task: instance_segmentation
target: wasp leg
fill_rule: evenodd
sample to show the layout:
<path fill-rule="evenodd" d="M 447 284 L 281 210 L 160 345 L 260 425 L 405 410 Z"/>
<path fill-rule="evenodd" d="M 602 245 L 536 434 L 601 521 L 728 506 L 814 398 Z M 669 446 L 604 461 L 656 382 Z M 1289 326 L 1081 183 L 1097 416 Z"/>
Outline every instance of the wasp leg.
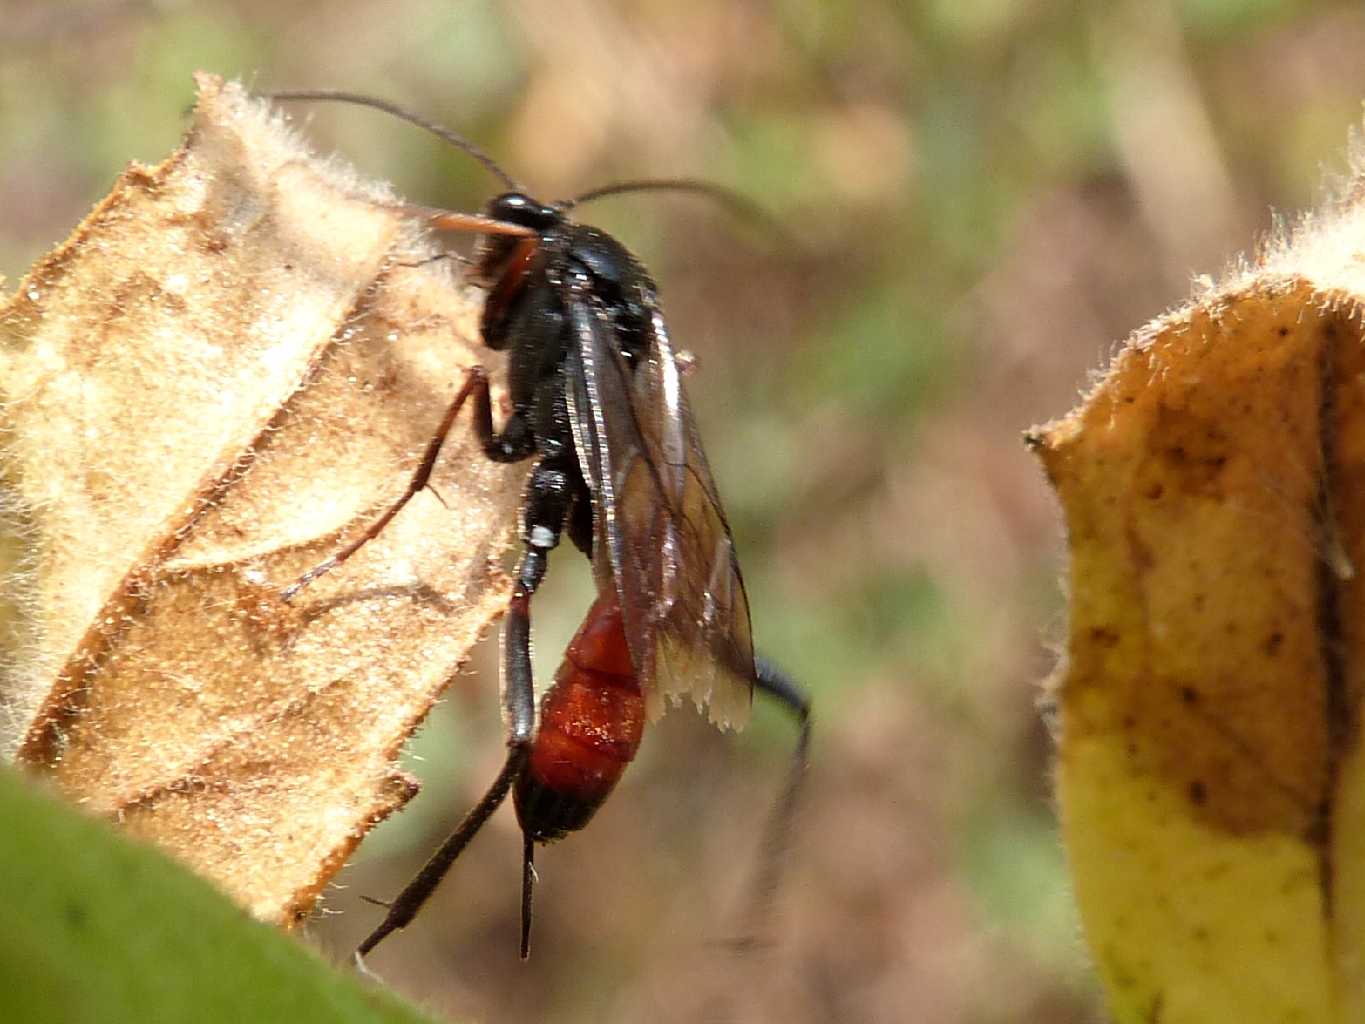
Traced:
<path fill-rule="evenodd" d="M 783 671 L 760 655 L 755 660 L 755 686 L 762 692 L 787 708 L 797 719 L 800 731 L 796 753 L 796 763 L 804 768 L 810 740 L 810 725 L 811 703 L 809 696 L 802 687 Z"/>
<path fill-rule="evenodd" d="M 771 919 L 773 905 L 781 884 L 785 855 L 790 845 L 792 828 L 807 767 L 811 734 L 811 701 L 805 690 L 785 673 L 767 660 L 760 657 L 756 659 L 754 683 L 757 689 L 790 711 L 797 721 L 799 732 L 784 786 L 764 830 L 756 876 L 741 938 L 735 943 L 740 949 L 754 946 Z"/>
<path fill-rule="evenodd" d="M 406 926 L 430 896 L 460 853 L 504 799 L 508 790 L 522 769 L 529 747 L 529 735 L 524 742 L 512 747 L 501 771 L 485 794 L 455 830 L 391 904 L 384 919 L 356 949 L 356 961 L 363 967 L 362 959 L 391 933 Z"/>
<path fill-rule="evenodd" d="M 308 570 L 280 592 L 286 602 L 312 582 L 344 562 L 380 533 L 414 496 L 427 486 L 441 450 L 463 405 L 472 396 L 475 404 L 474 428 L 487 457 L 499 462 L 517 461 L 530 455 L 534 449 L 534 441 L 523 419 L 514 414 L 500 434 L 493 432 L 488 378 L 483 368 L 475 366 L 469 369 L 464 383 L 445 413 L 404 493 L 354 540 L 336 553 Z"/>
<path fill-rule="evenodd" d="M 444 260 L 451 260 L 463 266 L 469 266 L 471 262 L 469 258 L 457 252 L 449 251 L 443 251 L 412 262 L 397 262 L 396 266 L 413 269 Z"/>
<path fill-rule="evenodd" d="M 536 464 L 528 484 L 523 536 L 525 548 L 504 627 L 504 714 L 508 727 L 506 762 L 489 789 L 450 836 L 394 900 L 381 924 L 358 946 L 357 957 L 365 956 L 390 934 L 411 922 L 472 838 L 501 803 L 527 763 L 534 735 L 535 713 L 530 643 L 530 601 L 545 575 L 548 553 L 557 545 L 575 480 L 561 459 L 549 457 Z"/>

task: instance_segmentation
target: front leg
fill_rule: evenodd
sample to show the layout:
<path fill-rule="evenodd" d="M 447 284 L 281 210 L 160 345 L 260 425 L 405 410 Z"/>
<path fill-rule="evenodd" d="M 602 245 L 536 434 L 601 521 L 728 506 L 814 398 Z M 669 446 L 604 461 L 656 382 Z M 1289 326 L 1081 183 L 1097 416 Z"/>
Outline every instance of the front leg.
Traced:
<path fill-rule="evenodd" d="M 535 450 L 534 439 L 522 416 L 516 412 L 511 416 L 500 434 L 493 431 L 488 377 L 484 368 L 476 366 L 469 369 L 464 383 L 445 413 L 404 493 L 353 541 L 331 556 L 308 570 L 281 591 L 281 599 L 289 601 L 313 581 L 340 565 L 381 533 L 414 496 L 427 486 L 442 448 L 463 405 L 472 397 L 474 401 L 474 429 L 486 455 L 496 462 L 515 462 L 527 457 Z"/>

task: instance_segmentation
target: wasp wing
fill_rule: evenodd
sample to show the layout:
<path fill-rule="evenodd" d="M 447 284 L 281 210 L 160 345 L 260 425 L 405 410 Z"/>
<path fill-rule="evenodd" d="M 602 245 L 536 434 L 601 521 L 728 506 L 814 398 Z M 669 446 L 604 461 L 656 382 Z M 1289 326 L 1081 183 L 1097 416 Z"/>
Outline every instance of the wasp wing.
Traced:
<path fill-rule="evenodd" d="M 632 368 L 616 342 L 615 329 L 585 287 L 573 291 L 567 305 L 574 340 L 569 353 L 567 399 L 580 465 L 594 499 L 594 571 L 602 587 L 610 576 L 620 599 L 626 634 L 652 719 L 663 713 L 666 698 L 676 701 L 689 694 L 719 727 L 742 727 L 748 716 L 755 669 L 749 609 L 731 535 L 686 399 L 662 314 L 653 311 L 646 350 Z"/>

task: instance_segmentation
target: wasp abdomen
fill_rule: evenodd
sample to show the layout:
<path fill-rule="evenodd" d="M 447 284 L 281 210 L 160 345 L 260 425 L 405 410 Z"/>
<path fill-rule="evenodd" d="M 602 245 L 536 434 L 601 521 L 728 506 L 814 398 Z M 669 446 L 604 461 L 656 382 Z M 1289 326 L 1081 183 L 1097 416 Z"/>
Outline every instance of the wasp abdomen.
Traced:
<path fill-rule="evenodd" d="M 551 841 L 583 827 L 609 794 L 638 749 L 645 721 L 644 699 L 632 665 L 615 594 L 593 604 L 541 704 L 539 729 L 526 768 L 517 781 L 514 796 L 518 817 L 525 833 L 537 841 Z"/>

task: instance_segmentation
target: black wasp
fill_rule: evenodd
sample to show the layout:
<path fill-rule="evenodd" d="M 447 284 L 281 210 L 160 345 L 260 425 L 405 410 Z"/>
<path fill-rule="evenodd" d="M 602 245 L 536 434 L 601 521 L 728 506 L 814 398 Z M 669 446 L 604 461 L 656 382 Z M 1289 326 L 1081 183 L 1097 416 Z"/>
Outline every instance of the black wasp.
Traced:
<path fill-rule="evenodd" d="M 488 458 L 505 463 L 535 458 L 522 505 L 524 549 L 504 627 L 505 711 L 509 729 L 506 763 L 483 797 L 391 905 L 385 919 L 357 948 L 360 957 L 412 920 L 469 841 L 511 790 L 524 837 L 521 953 L 529 953 L 533 843 L 552 841 L 586 825 L 636 753 L 646 720 L 661 715 L 669 698 L 692 697 L 721 728 L 743 726 L 755 688 L 792 711 L 800 727 L 792 775 L 773 822 L 776 836 L 785 828 L 806 761 L 810 730 L 808 697 L 791 679 L 754 654 L 747 600 L 731 535 L 687 401 L 654 282 L 639 261 L 610 235 L 567 217 L 574 205 L 627 191 L 674 189 L 701 192 L 734 204 L 736 198 L 709 185 L 685 180 L 623 182 L 550 205 L 534 200 L 472 142 L 382 100 L 333 90 L 271 93 L 273 100 L 328 100 L 378 108 L 431 132 L 467 152 L 502 180 L 508 190 L 488 202 L 482 216 L 440 211 L 430 218 L 434 229 L 478 232 L 471 278 L 488 292 L 481 319 L 481 338 L 491 350 L 508 350 L 512 411 L 499 431 L 492 422 L 488 377 L 475 367 L 453 399 L 405 493 L 350 544 L 285 588 L 286 599 L 351 555 L 379 532 L 426 483 L 457 414 L 472 399 L 475 431 Z M 547 559 L 563 532 L 591 561 L 598 594 L 542 702 L 537 731 L 530 649 L 530 602 L 546 571 Z M 773 862 L 761 887 L 772 888 Z M 780 840 L 768 845 L 775 860 Z"/>

